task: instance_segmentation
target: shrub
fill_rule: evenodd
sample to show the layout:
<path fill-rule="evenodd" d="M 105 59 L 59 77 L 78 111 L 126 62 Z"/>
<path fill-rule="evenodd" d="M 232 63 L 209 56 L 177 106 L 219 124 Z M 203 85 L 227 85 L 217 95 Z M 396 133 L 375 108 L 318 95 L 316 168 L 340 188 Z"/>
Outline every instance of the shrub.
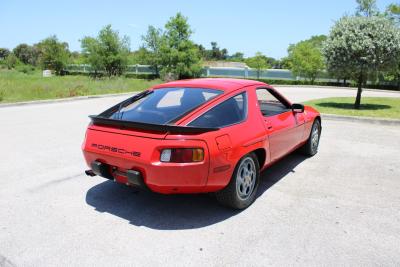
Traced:
<path fill-rule="evenodd" d="M 18 65 L 14 68 L 18 71 L 26 74 L 30 74 L 34 72 L 35 70 L 35 68 L 31 65 L 22 64 Z"/>

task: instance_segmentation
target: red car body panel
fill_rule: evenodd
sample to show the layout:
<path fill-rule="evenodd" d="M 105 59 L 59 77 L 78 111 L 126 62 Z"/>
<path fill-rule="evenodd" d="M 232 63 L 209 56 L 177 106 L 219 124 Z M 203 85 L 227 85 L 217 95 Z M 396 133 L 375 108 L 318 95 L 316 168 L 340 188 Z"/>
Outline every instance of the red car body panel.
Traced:
<path fill-rule="evenodd" d="M 166 194 L 177 193 L 193 193 L 212 192 L 220 190 L 228 184 L 237 163 L 243 156 L 251 152 L 255 152 L 259 158 L 261 170 L 267 167 L 305 143 L 309 136 L 313 121 L 320 115 L 315 109 L 306 106 L 303 113 L 296 113 L 291 110 L 274 116 L 264 117 L 261 113 L 255 89 L 262 87 L 272 90 L 291 105 L 291 102 L 282 96 L 274 89 L 267 84 L 255 81 L 232 79 L 196 79 L 172 82 L 155 86 L 153 90 L 169 87 L 180 87 L 207 88 L 223 90 L 222 94 L 208 102 L 176 121 L 174 125 L 185 126 L 211 108 L 228 99 L 243 92 L 247 92 L 248 110 L 246 119 L 238 124 L 220 128 L 219 130 L 196 134 L 176 134 L 130 129 L 121 129 L 113 127 L 89 124 L 82 147 L 85 159 L 89 167 L 92 162 L 98 161 L 114 167 L 114 179 L 118 182 L 127 183 L 126 176 L 118 174 L 130 170 L 140 171 L 147 187 L 153 191 Z M 160 162 L 161 151 L 166 148 L 202 148 L 204 152 L 204 160 L 200 162 L 186 163 L 178 163 Z"/>

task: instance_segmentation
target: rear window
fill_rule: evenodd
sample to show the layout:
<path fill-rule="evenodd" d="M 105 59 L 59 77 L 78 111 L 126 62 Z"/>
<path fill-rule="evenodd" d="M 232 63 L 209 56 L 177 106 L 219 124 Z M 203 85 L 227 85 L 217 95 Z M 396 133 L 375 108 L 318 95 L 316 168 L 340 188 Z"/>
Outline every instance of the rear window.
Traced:
<path fill-rule="evenodd" d="M 134 101 L 125 101 L 118 105 L 114 109 L 112 113 L 107 116 L 112 119 L 155 124 L 167 124 L 175 121 L 196 108 L 222 93 L 220 90 L 201 88 L 162 88 L 151 91 Z"/>
<path fill-rule="evenodd" d="M 199 117 L 189 124 L 189 126 L 202 127 L 223 127 L 239 123 L 245 120 L 247 116 L 247 93 L 242 93 L 231 98 L 227 100 L 216 106 Z"/>

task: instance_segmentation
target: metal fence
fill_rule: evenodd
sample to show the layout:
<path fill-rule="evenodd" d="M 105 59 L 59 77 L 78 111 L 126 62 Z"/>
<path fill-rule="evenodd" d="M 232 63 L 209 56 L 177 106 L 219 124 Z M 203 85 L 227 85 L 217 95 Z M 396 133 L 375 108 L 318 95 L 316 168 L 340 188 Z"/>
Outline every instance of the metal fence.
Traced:
<path fill-rule="evenodd" d="M 245 68 L 231 67 L 203 67 L 202 72 L 202 77 L 224 77 L 247 78 L 257 78 L 275 80 L 304 80 L 305 78 L 301 77 L 297 77 L 293 75 L 291 71 L 286 69 L 268 69 L 260 71 L 260 73 L 255 69 L 244 67 Z M 148 65 L 128 65 L 126 72 L 128 74 L 148 74 L 155 74 L 154 70 Z M 75 64 L 71 64 L 66 67 L 65 71 L 72 73 L 93 73 L 94 71 L 90 65 L 84 64 L 79 65 Z M 326 73 L 323 73 L 315 80 L 323 82 L 336 82 L 337 80 L 328 77 Z"/>

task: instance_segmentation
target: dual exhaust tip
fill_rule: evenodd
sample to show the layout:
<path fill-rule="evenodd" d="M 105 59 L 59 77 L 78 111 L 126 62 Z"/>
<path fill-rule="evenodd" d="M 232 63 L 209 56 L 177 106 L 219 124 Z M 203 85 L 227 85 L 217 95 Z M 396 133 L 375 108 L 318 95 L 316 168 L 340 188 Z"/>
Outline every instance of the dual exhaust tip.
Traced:
<path fill-rule="evenodd" d="M 98 175 L 105 178 L 112 180 L 115 180 L 114 176 L 112 171 L 110 171 L 110 166 L 104 163 L 98 161 L 94 161 L 90 164 L 91 168 L 92 169 L 86 170 L 85 169 L 85 174 L 88 176 L 92 177 Z M 127 170 L 124 176 L 126 176 L 127 182 L 130 185 L 136 186 L 144 188 L 146 187 L 142 175 L 139 171 L 133 170 Z"/>

